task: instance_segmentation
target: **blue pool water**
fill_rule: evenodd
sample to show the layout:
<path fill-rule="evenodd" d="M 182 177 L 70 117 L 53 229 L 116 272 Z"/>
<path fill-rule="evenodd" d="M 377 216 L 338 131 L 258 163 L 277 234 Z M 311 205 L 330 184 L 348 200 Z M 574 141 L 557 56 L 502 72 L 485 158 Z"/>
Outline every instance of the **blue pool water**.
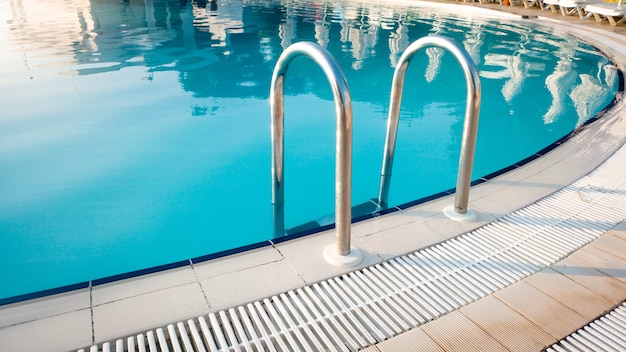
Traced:
<path fill-rule="evenodd" d="M 7 298 L 180 261 L 271 239 L 269 79 L 279 54 L 291 43 L 303 40 L 318 42 L 333 54 L 347 77 L 354 107 L 353 156 L 353 205 L 377 196 L 393 65 L 410 42 L 431 33 L 453 37 L 470 52 L 480 71 L 483 93 L 474 178 L 479 178 L 522 160 L 570 133 L 609 104 L 618 90 L 617 74 L 610 61 L 593 48 L 568 36 L 532 25 L 461 19 L 427 8 L 417 9 L 357 3 L 292 1 L 216 1 L 68 1 L 0 0 L 0 165 L 0 300 Z M 466 93 L 462 71 L 452 55 L 427 48 L 408 70 L 389 201 L 390 205 L 402 204 L 454 187 Z M 285 143 L 286 226 L 290 228 L 334 212 L 334 108 L 326 78 L 308 59 L 296 59 L 286 78 Z"/>

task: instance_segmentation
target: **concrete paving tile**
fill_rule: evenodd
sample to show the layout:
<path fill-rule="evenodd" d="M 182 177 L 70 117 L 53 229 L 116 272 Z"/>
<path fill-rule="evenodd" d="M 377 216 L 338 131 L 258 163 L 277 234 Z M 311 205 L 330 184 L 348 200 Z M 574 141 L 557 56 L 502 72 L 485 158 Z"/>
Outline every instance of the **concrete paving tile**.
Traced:
<path fill-rule="evenodd" d="M 474 200 L 478 205 L 487 200 L 491 203 L 499 206 L 500 211 L 496 208 L 496 213 L 511 212 L 528 205 L 560 189 L 571 182 L 588 173 L 588 166 L 578 162 L 575 158 L 571 159 L 570 152 L 579 153 L 580 148 L 586 148 L 583 143 L 571 140 L 546 155 L 498 177 L 476 187 L 474 193 L 470 193 L 470 201 Z M 493 206 L 485 206 L 485 210 L 491 210 Z"/>
<path fill-rule="evenodd" d="M 380 352 L 445 352 L 442 348 L 420 328 L 416 328 L 380 343 L 376 345 Z"/>
<path fill-rule="evenodd" d="M 324 259 L 323 253 L 327 246 L 335 246 L 336 240 L 336 233 L 332 230 L 281 243 L 275 245 L 276 249 L 281 253 L 289 264 L 307 284 L 317 282 L 331 277 L 340 275 L 354 270 L 381 262 L 383 260 L 376 254 L 369 250 L 367 245 L 359 238 L 354 235 L 351 239 L 351 244 L 359 249 L 363 255 L 363 259 L 357 266 L 348 268 L 336 266 L 329 263 Z"/>
<path fill-rule="evenodd" d="M 470 194 L 470 203 L 483 212 L 499 218 L 507 214 L 515 211 L 534 202 L 538 199 L 552 192 L 556 191 L 558 186 L 562 187 L 563 185 L 544 182 L 524 180 L 509 180 L 501 176 L 486 183 L 484 188 L 477 188 L 476 192 Z"/>
<path fill-rule="evenodd" d="M 285 259 L 277 250 L 270 246 L 260 248 L 243 252 L 225 257 L 193 264 L 193 268 L 198 280 L 204 280 L 220 276 L 226 274 L 248 269 Z"/>
<path fill-rule="evenodd" d="M 420 219 L 424 219 L 437 216 L 443 214 L 443 209 L 446 207 L 454 204 L 454 195 L 449 195 L 443 197 L 426 202 L 403 210 L 403 213 Z"/>
<path fill-rule="evenodd" d="M 618 224 L 612 229 L 607 233 L 611 235 L 612 236 L 614 236 L 623 240 L 626 240 L 626 222 L 623 221 Z"/>
<path fill-rule="evenodd" d="M 450 219 L 443 214 L 443 207 L 441 210 L 441 214 L 424 219 L 424 224 L 429 228 L 441 234 L 446 239 L 452 238 L 457 236 L 474 230 L 492 221 L 496 220 L 496 217 L 482 212 L 479 208 L 470 209 L 475 212 L 478 217 L 472 221 L 457 221 Z"/>
<path fill-rule="evenodd" d="M 442 235 L 435 231 L 424 225 L 422 221 L 407 224 L 384 231 L 378 232 L 369 236 L 360 238 L 360 241 L 364 243 L 368 249 L 375 253 L 384 260 L 409 253 L 428 246 L 444 241 L 445 239 Z"/>
<path fill-rule="evenodd" d="M 591 290 L 606 298 L 614 304 L 622 302 L 626 297 L 626 283 L 611 277 L 591 267 L 587 264 L 583 262 L 575 260 L 572 256 L 561 261 L 552 266 L 552 269 L 565 275 L 571 279 L 581 284 Z"/>
<path fill-rule="evenodd" d="M 610 230 L 610 231 L 592 242 L 591 241 L 591 245 L 600 249 L 614 256 L 623 260 L 626 260 L 626 236 L 622 238 L 618 236 L 619 232 L 615 230 Z"/>
<path fill-rule="evenodd" d="M 558 301 L 587 319 L 592 320 L 614 305 L 612 302 L 584 286 L 562 274 L 550 268 L 547 268 L 539 272 L 528 277 L 524 281 Z"/>
<path fill-rule="evenodd" d="M 557 339 L 563 338 L 587 323 L 587 319 L 567 307 L 556 300 L 523 281 L 521 281 L 495 293 L 496 297 Z"/>
<path fill-rule="evenodd" d="M 593 169 L 600 165 L 608 157 L 612 155 L 612 151 L 616 150 L 619 144 L 616 144 L 616 136 L 606 132 L 606 125 L 611 123 L 605 119 L 596 124 L 593 124 L 586 129 L 581 129 L 576 137 L 569 140 L 557 148 L 553 150 L 547 155 L 560 160 L 551 167 L 546 168 L 543 172 L 557 174 L 565 182 L 568 184 L 588 173 L 588 170 Z M 602 134 L 604 138 L 597 138 L 598 133 Z"/>
<path fill-rule="evenodd" d="M 209 308 L 199 284 L 191 283 L 124 299 L 100 305 L 93 307 L 93 324 L 96 343 L 107 341 L 117 338 L 124 337 L 168 324 L 203 315 L 209 313 Z"/>
<path fill-rule="evenodd" d="M 216 311 L 247 303 L 300 287 L 305 286 L 305 282 L 301 278 L 286 261 L 280 261 L 267 264 L 240 271 L 236 273 L 227 273 L 220 276 L 205 280 L 200 282 L 212 310 Z"/>
<path fill-rule="evenodd" d="M 363 237 L 371 235 L 381 231 L 389 230 L 393 228 L 411 223 L 419 220 L 422 218 L 403 212 L 405 211 L 397 211 L 395 212 L 379 216 L 356 223 L 352 225 L 353 236 Z"/>
<path fill-rule="evenodd" d="M 446 351 L 488 351 L 492 352 L 499 351 L 507 351 L 507 349 L 470 320 L 459 311 L 456 311 L 421 326 L 421 329 L 441 347 Z"/>
<path fill-rule="evenodd" d="M 92 293 L 93 305 L 99 305 L 147 293 L 161 290 L 190 283 L 196 282 L 196 277 L 190 265 L 185 267 L 177 268 L 165 271 L 112 282 L 110 283 L 94 286 Z"/>
<path fill-rule="evenodd" d="M 529 320 L 493 296 L 488 296 L 461 309 L 462 313 L 499 342 L 511 351 L 538 351 L 556 342 L 556 339 Z"/>
<path fill-rule="evenodd" d="M 90 306 L 90 289 L 87 288 L 59 294 L 2 306 L 0 306 L 0 328 L 62 314 L 80 310 L 88 309 Z"/>
<path fill-rule="evenodd" d="M 512 202 L 506 204 L 494 202 L 493 203 L 489 197 L 483 197 L 483 198 L 472 200 L 470 204 L 472 210 L 476 211 L 482 214 L 488 214 L 494 218 L 494 221 L 501 218 L 505 216 L 509 213 L 517 210 L 521 208 Z"/>
<path fill-rule="evenodd" d="M 92 336 L 91 313 L 89 309 L 81 310 L 33 321 L 27 323 L 1 328 L 0 329 L 0 351 L 13 352 L 19 352 L 23 351 L 34 352 L 65 352 L 88 346 L 92 343 Z"/>
<path fill-rule="evenodd" d="M 597 270 L 626 283 L 626 261 L 610 254 L 599 248 L 592 245 L 590 245 L 581 249 L 572 255 L 573 259 L 583 262 Z"/>

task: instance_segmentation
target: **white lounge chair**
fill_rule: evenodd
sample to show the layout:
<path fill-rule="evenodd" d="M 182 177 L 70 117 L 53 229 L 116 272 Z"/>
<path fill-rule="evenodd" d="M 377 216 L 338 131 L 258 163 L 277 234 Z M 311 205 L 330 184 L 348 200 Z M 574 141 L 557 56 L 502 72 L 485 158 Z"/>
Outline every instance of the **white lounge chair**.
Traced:
<path fill-rule="evenodd" d="M 605 17 L 613 27 L 614 26 L 625 21 L 626 19 L 626 5 L 622 4 L 622 0 L 618 0 L 617 3 L 604 2 L 587 5 L 585 8 L 586 11 L 594 16 L 597 22 L 601 22 Z"/>
<path fill-rule="evenodd" d="M 544 9 L 544 5 L 543 0 L 521 0 L 521 2 L 526 9 L 530 8 L 536 5 L 537 6 L 541 9 L 543 10 Z"/>
<path fill-rule="evenodd" d="M 591 15 L 586 11 L 586 7 L 592 4 L 595 4 L 603 2 L 603 0 L 543 0 L 544 4 L 546 4 L 555 14 L 557 11 L 557 6 L 563 16 L 578 14 L 581 19 L 588 19 Z"/>
<path fill-rule="evenodd" d="M 551 10 L 551 12 L 556 13 L 557 13 L 559 0 L 543 0 L 543 4 Z"/>

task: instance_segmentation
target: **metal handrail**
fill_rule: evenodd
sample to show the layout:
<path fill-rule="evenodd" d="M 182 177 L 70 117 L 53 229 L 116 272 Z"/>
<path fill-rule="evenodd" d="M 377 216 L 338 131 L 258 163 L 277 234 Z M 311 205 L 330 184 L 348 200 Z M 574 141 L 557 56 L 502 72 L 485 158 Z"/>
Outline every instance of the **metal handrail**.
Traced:
<path fill-rule="evenodd" d="M 327 50 L 314 43 L 308 42 L 298 42 L 290 46 L 282 53 L 277 62 L 272 77 L 270 93 L 272 148 L 272 202 L 274 237 L 283 236 L 285 232 L 284 223 L 284 103 L 284 83 L 285 75 L 293 59 L 302 55 L 308 56 L 316 62 L 322 69 L 329 81 L 335 102 L 336 121 L 336 174 L 335 217 L 337 236 L 336 247 L 325 252 L 326 259 L 330 261 L 327 254 L 331 256 L 337 255 L 351 258 L 357 256 L 360 262 L 360 252 L 350 245 L 351 211 L 352 142 L 352 104 L 345 76 L 334 59 Z M 346 260 L 340 258 L 337 265 L 348 266 L 355 265 L 355 258 Z"/>
<path fill-rule="evenodd" d="M 393 75 L 392 86 L 382 169 L 378 200 L 379 207 L 387 207 L 388 197 L 399 117 L 405 75 L 409 64 L 412 59 L 419 50 L 427 46 L 433 46 L 449 50 L 457 58 L 464 72 L 467 85 L 467 100 L 462 137 L 454 207 L 454 213 L 463 215 L 468 212 L 469 193 L 476 141 L 481 93 L 480 81 L 476 67 L 467 51 L 452 39 L 437 35 L 433 35 L 418 39 L 407 48 L 399 60 Z"/>

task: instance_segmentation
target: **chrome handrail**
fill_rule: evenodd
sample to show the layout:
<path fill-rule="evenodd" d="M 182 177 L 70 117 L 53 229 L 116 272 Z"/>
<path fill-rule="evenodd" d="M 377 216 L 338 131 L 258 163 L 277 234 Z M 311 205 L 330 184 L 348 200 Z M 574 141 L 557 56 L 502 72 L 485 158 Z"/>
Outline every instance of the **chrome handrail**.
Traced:
<path fill-rule="evenodd" d="M 474 158 L 480 106 L 481 92 L 480 82 L 477 70 L 468 52 L 456 42 L 449 38 L 437 35 L 432 35 L 421 38 L 412 43 L 404 52 L 400 58 L 393 75 L 392 86 L 382 169 L 378 200 L 379 207 L 387 207 L 389 189 L 399 117 L 405 74 L 411 60 L 419 50 L 427 46 L 433 46 L 449 50 L 457 58 L 465 74 L 467 89 L 467 99 L 462 138 L 454 208 L 454 213 L 463 215 L 468 212 L 469 191 Z"/>
<path fill-rule="evenodd" d="M 360 251 L 350 245 L 351 213 L 352 141 L 352 104 L 345 76 L 334 59 L 327 50 L 314 43 L 308 42 L 298 42 L 290 46 L 282 53 L 277 62 L 272 77 L 270 95 L 272 147 L 272 179 L 273 229 L 275 238 L 284 235 L 284 120 L 284 83 L 285 75 L 293 59 L 302 55 L 308 56 L 316 62 L 322 69 L 329 81 L 334 98 L 336 118 L 336 146 L 335 219 L 337 235 L 336 247 L 325 250 L 326 259 L 335 265 L 348 266 L 356 265 L 360 260 Z M 337 256 L 336 260 L 328 258 Z"/>

